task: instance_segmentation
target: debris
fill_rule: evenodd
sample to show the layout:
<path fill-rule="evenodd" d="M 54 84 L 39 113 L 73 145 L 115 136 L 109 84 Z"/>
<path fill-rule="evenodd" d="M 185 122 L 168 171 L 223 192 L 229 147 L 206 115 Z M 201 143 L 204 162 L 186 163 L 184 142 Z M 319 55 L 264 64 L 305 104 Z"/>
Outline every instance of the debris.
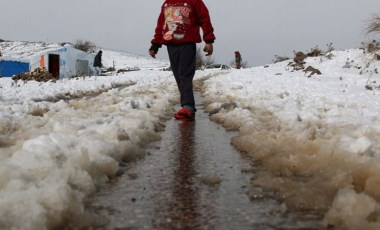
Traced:
<path fill-rule="evenodd" d="M 40 67 L 31 72 L 27 72 L 16 75 L 13 78 L 12 76 L 12 80 L 17 81 L 19 80 L 28 81 L 34 80 L 40 82 L 46 82 L 52 80 L 54 81 L 59 79 L 59 77 L 56 77 L 52 74 L 47 71 L 45 67 L 41 68 Z"/>
<path fill-rule="evenodd" d="M 306 75 L 309 71 L 311 73 L 307 76 L 310 77 L 315 74 L 321 75 L 322 74 L 319 69 L 317 69 L 311 66 L 309 66 L 304 70 L 302 71 L 305 72 Z"/>
<path fill-rule="evenodd" d="M 137 67 L 133 67 L 131 68 L 130 67 L 126 68 L 117 70 L 117 74 L 127 72 L 134 71 L 138 71 L 141 70 Z"/>

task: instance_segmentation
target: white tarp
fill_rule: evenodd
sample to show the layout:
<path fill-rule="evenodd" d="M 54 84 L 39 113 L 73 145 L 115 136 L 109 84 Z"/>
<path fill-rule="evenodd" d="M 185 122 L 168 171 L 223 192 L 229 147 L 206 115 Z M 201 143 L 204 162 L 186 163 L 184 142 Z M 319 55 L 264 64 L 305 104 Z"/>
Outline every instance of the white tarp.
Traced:
<path fill-rule="evenodd" d="M 76 76 L 88 76 L 94 74 L 94 69 L 93 64 L 95 55 L 84 52 L 75 48 L 71 46 L 67 46 L 60 49 L 44 52 L 31 58 L 30 65 L 30 71 L 32 71 L 39 67 L 45 67 L 50 73 L 49 66 L 49 55 L 51 54 L 55 55 L 59 55 L 59 77 L 64 78 Z M 87 72 L 84 65 L 88 64 Z"/>
<path fill-rule="evenodd" d="M 94 73 L 94 69 L 93 64 L 95 55 L 84 52 L 76 49 L 72 47 L 65 47 L 59 50 L 60 60 L 60 78 L 63 78 L 73 76 L 81 76 L 85 75 L 88 76 L 93 74 Z M 79 64 L 78 61 L 82 61 L 80 63 L 84 63 L 83 61 L 87 61 L 88 63 L 88 72 L 86 73 L 82 71 L 78 71 Z"/>

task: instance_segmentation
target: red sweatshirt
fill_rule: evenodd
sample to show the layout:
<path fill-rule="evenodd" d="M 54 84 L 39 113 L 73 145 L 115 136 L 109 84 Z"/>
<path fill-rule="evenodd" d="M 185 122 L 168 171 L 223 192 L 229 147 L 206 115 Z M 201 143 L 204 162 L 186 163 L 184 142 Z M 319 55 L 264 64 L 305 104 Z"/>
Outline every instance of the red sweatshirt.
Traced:
<path fill-rule="evenodd" d="M 173 44 L 196 43 L 200 43 L 202 40 L 200 34 L 200 28 L 202 28 L 203 34 L 203 40 L 207 43 L 213 43 L 215 39 L 214 32 L 211 22 L 209 13 L 207 8 L 202 0 L 166 0 L 162 6 L 160 15 L 157 24 L 154 37 L 151 43 L 160 46 L 163 44 Z"/>

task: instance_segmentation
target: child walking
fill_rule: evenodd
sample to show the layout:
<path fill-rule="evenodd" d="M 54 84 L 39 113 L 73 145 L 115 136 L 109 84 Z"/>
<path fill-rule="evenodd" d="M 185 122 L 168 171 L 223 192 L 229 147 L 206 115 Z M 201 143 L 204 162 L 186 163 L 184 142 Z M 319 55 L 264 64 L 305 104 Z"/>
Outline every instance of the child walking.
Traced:
<path fill-rule="evenodd" d="M 215 39 L 214 30 L 210 18 L 209 11 L 202 0 L 166 0 L 161 7 L 161 12 L 159 16 L 153 39 L 150 46 L 149 53 L 154 59 L 161 45 L 166 45 L 172 70 L 180 93 L 181 103 L 181 109 L 173 116 L 178 119 L 194 120 L 196 110 L 193 91 L 193 78 L 195 74 L 196 66 L 196 43 L 203 42 L 200 33 L 200 28 L 202 28 L 203 34 L 203 41 L 206 43 L 203 50 L 207 56 L 212 55 L 213 51 L 213 44 Z"/>

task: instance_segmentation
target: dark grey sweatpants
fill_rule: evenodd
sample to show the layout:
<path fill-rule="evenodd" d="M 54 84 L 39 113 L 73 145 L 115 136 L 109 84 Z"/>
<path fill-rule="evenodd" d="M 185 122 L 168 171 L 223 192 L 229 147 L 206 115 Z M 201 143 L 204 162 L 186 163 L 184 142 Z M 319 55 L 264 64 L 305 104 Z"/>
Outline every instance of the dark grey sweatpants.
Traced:
<path fill-rule="evenodd" d="M 189 43 L 191 44 L 173 45 L 167 45 L 170 63 L 180 94 L 181 98 L 181 106 L 188 105 L 193 106 L 195 109 L 195 104 L 193 90 L 193 78 L 195 74 L 196 64 L 196 43 Z"/>

